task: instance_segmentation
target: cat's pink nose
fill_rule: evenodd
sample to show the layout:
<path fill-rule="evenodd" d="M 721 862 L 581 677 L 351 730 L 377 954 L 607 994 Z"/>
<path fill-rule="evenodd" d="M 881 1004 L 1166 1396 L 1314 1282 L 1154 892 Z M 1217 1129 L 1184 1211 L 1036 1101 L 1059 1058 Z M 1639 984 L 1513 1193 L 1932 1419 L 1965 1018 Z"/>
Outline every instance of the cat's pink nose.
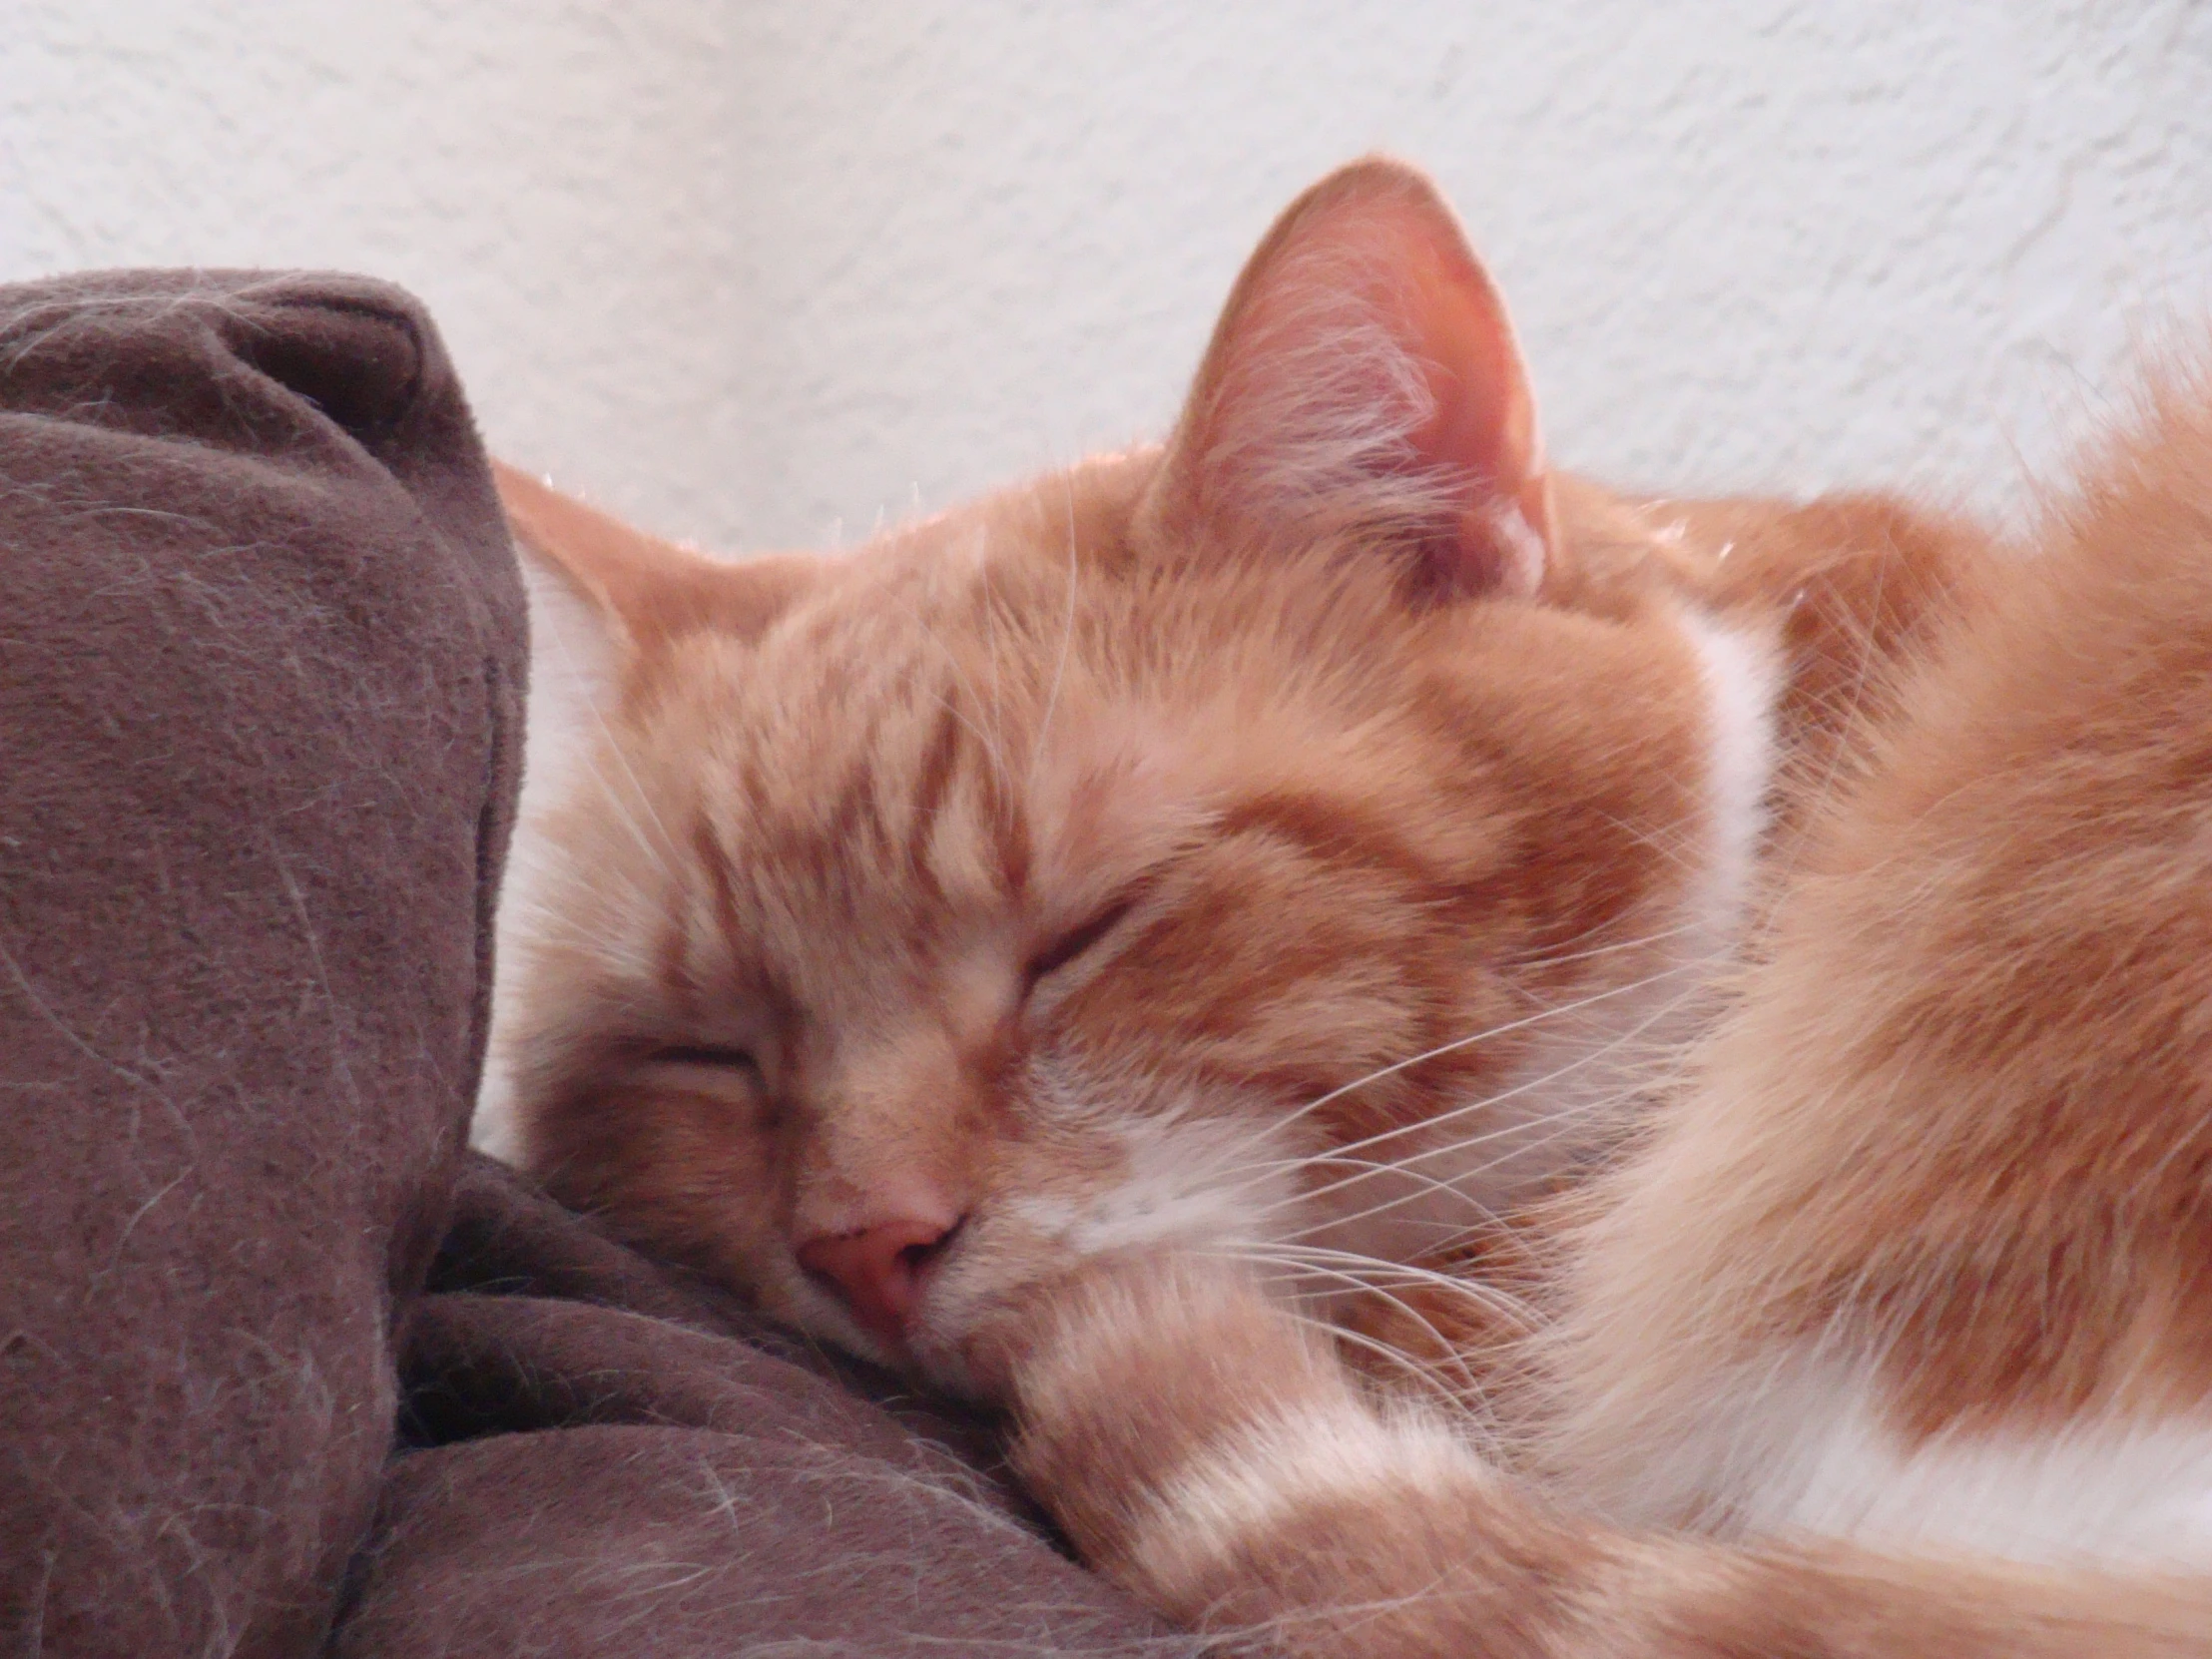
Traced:
<path fill-rule="evenodd" d="M 863 1327 L 895 1348 L 903 1345 L 905 1329 L 916 1304 L 924 1271 L 940 1254 L 957 1225 L 916 1218 L 896 1218 L 840 1235 L 823 1235 L 805 1241 L 797 1251 L 799 1263 L 810 1273 L 833 1286 Z"/>

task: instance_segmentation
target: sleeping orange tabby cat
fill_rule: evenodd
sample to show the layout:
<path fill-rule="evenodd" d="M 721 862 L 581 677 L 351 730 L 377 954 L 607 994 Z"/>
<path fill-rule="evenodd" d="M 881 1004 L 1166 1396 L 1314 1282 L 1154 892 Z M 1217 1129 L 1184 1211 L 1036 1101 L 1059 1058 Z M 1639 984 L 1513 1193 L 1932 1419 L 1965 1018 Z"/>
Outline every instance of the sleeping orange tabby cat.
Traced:
<path fill-rule="evenodd" d="M 1370 161 L 1325 180 L 1286 213 L 1239 280 L 1169 443 L 1087 462 L 833 556 L 724 565 L 652 541 L 511 472 L 502 483 L 520 537 L 597 615 L 608 654 L 601 734 L 549 824 L 502 1028 L 521 1155 L 563 1196 L 846 1348 L 1015 1409 L 1020 1467 L 1089 1559 L 1173 1615 L 1224 1635 L 1309 1655 L 2120 1655 L 2212 1652 L 2212 413 L 2177 396 L 2009 561 L 1961 524 L 1876 498 L 1790 506 L 1626 500 L 1547 469 L 1511 325 L 1446 208 L 1417 174 Z M 1461 1382 L 1448 1411 L 1390 1382 L 1392 1360 Z"/>

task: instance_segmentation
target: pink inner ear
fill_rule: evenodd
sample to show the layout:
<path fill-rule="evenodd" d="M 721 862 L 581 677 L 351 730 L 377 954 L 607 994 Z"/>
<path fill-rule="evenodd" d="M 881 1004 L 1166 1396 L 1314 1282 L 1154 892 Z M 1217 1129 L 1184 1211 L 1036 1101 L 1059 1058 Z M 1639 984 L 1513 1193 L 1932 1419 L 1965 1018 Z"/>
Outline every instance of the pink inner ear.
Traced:
<path fill-rule="evenodd" d="M 1442 245 L 1420 227 L 1399 242 L 1411 313 L 1401 318 L 1405 344 L 1425 380 L 1434 412 L 1407 435 L 1418 465 L 1467 476 L 1471 499 L 1454 528 L 1430 554 L 1443 565 L 1436 574 L 1451 590 L 1463 594 L 1499 591 L 1528 596 L 1539 587 L 1554 534 L 1549 482 L 1526 376 L 1506 312 L 1486 275 L 1455 237 Z"/>
<path fill-rule="evenodd" d="M 1245 530 L 1307 532 L 1323 521 L 1365 523 L 1403 547 L 1405 530 L 1416 531 L 1429 586 L 1448 595 L 1536 592 L 1555 542 L 1551 494 L 1527 380 L 1507 312 L 1448 210 L 1424 178 L 1396 164 L 1367 161 L 1322 181 L 1284 215 L 1241 276 L 1200 374 L 1171 465 L 1199 518 L 1231 517 Z"/>

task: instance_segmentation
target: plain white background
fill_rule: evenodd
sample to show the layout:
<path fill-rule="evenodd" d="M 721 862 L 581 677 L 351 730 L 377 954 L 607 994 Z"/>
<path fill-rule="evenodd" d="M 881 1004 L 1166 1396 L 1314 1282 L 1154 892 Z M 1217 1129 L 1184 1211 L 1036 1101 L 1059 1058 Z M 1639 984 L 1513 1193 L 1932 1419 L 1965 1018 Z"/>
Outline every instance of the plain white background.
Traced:
<path fill-rule="evenodd" d="M 1556 456 L 1616 480 L 1697 489 L 1920 480 L 1999 504 L 2125 388 L 2130 360 L 2212 315 L 2212 9 L 2178 0 L 1663 4 L 1648 0 L 1303 0 L 1020 5 L 1010 0 L 10 0 L 0 51 L 0 278 L 120 264 L 337 265 L 397 278 L 430 300 L 462 365 L 491 444 L 664 529 L 732 548 L 855 538 L 878 519 L 1165 425 L 1228 280 L 1274 212 L 1318 172 L 1373 146 L 1416 158 L 1440 175 L 1517 309 Z"/>

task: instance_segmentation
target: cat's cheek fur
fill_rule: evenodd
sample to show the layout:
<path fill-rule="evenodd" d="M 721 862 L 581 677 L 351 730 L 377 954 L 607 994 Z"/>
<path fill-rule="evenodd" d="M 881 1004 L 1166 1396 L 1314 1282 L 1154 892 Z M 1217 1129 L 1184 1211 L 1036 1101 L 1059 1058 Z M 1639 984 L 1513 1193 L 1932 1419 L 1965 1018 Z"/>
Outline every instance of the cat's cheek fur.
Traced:
<path fill-rule="evenodd" d="M 1672 613 L 1705 688 L 1703 823 L 1678 855 L 1692 874 L 1645 906 L 1639 924 L 1623 927 L 1619 972 L 1601 979 L 1582 1010 L 1551 1008 L 1533 1024 L 1525 1056 L 1490 1095 L 1473 1123 L 1456 1111 L 1392 1137 L 1387 1150 L 1395 1168 L 1368 1169 L 1334 1210 L 1317 1205 L 1315 1243 L 1382 1260 L 1407 1261 L 1463 1237 L 1470 1205 L 1498 1214 L 1619 1132 L 1623 1101 L 1639 1097 L 1651 1054 L 1670 1056 L 1709 1018 L 1715 968 L 1733 952 L 1753 893 L 1777 764 L 1776 708 L 1783 680 L 1779 643 L 1772 633 L 1683 606 Z"/>
<path fill-rule="evenodd" d="M 1291 1172 L 1301 1160 L 1294 1138 L 1251 1111 L 1202 1111 L 1195 1106 L 1182 1112 L 1126 1118 L 1106 1130 L 1122 1159 L 1122 1173 L 1112 1182 L 1070 1199 L 1018 1194 L 1007 1203 L 1031 1230 L 1074 1259 L 1141 1247 L 1171 1245 L 1192 1250 L 1248 1251 L 1284 1229 L 1299 1199 Z"/>

